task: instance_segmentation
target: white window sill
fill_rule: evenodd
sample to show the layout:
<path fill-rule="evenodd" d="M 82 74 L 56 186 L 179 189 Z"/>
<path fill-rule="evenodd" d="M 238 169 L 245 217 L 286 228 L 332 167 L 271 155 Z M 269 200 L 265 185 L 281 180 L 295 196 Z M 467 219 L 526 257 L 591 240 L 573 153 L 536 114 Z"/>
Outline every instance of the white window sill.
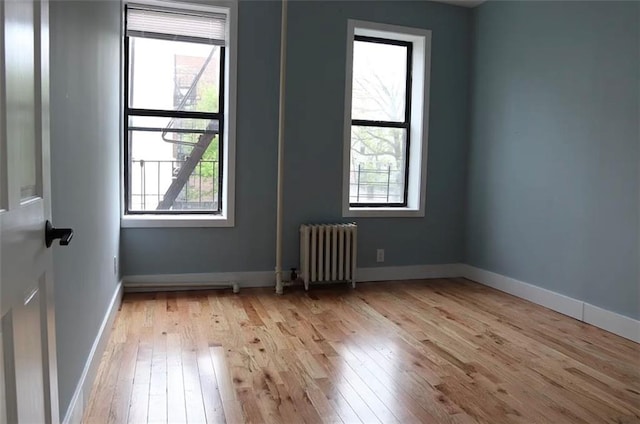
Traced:
<path fill-rule="evenodd" d="M 160 215 L 126 215 L 121 217 L 121 228 L 157 228 L 192 227 L 234 227 L 233 219 L 222 215 L 180 215 L 176 216 Z"/>
<path fill-rule="evenodd" d="M 357 207 L 359 208 L 349 207 L 348 209 L 343 211 L 343 217 L 372 217 L 395 218 L 424 217 L 425 215 L 424 210 L 413 208 L 403 207 Z"/>

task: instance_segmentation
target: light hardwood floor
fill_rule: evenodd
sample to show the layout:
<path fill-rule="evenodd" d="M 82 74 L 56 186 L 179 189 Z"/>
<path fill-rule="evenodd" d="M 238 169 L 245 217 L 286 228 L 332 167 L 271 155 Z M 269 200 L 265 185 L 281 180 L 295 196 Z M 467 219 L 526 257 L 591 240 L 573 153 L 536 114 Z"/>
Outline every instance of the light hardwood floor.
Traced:
<path fill-rule="evenodd" d="M 296 288 L 287 289 L 284 296 L 274 296 L 272 289 L 243 289 L 238 296 L 226 291 L 144 294 L 126 294 L 117 318 L 84 417 L 86 423 L 204 423 L 226 422 L 314 423 L 318 422 L 367 423 L 640 423 L 640 345 L 536 305 L 463 279 L 361 284 L 354 290 L 341 286 L 313 287 L 308 293 Z"/>

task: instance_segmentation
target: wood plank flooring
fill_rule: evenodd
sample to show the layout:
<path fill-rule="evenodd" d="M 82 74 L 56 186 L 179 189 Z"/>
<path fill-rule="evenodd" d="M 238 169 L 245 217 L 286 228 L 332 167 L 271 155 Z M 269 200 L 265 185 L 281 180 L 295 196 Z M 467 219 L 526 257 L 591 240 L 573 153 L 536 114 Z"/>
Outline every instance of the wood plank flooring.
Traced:
<path fill-rule="evenodd" d="M 287 289 L 284 296 L 276 296 L 271 289 L 243 289 L 237 296 L 226 290 L 178 293 L 126 294 L 117 318 L 85 414 L 84 423 L 320 423 L 640 423 L 640 345 L 539 306 L 463 279 L 361 284 L 354 290 L 342 286 L 314 287 L 307 293 L 297 288 Z"/>

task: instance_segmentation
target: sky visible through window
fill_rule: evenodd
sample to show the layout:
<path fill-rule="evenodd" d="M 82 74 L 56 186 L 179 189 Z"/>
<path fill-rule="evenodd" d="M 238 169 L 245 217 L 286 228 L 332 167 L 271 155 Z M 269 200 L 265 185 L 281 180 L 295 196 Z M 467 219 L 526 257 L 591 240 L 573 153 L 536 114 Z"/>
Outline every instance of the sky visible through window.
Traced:
<path fill-rule="evenodd" d="M 220 47 L 204 44 L 135 37 L 130 37 L 130 108 L 174 111 L 219 112 Z M 131 169 L 130 178 L 131 210 L 152 210 L 165 208 L 161 203 L 170 187 L 204 131 L 212 125 L 211 119 L 177 118 L 167 117 L 129 116 L 129 126 L 138 129 L 130 131 L 130 153 Z M 202 158 L 176 198 L 167 209 L 217 210 L 219 173 L 218 138 L 217 134 L 207 148 Z M 189 91 L 194 81 L 201 71 L 197 84 Z M 213 126 L 219 130 L 220 124 L 216 121 Z"/>
<path fill-rule="evenodd" d="M 401 123 L 405 121 L 406 92 L 407 86 L 407 47 L 403 46 L 355 40 L 353 52 L 352 110 L 352 120 L 380 121 Z M 383 127 L 372 125 L 353 125 L 351 132 L 350 203 L 402 203 L 404 199 L 407 129 Z"/>

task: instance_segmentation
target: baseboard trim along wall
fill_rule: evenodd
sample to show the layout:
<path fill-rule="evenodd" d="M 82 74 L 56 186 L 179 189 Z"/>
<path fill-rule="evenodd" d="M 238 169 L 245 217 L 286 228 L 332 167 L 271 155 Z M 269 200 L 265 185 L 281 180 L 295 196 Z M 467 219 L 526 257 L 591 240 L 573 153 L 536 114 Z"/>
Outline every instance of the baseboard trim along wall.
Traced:
<path fill-rule="evenodd" d="M 161 290 L 167 291 L 186 290 L 191 290 L 232 287 L 232 283 L 237 283 L 242 288 L 275 286 L 275 273 L 271 271 L 254 271 L 250 272 L 197 273 L 153 275 L 146 275 L 124 276 L 123 281 L 125 291 L 130 292 L 156 291 Z"/>
<path fill-rule="evenodd" d="M 515 279 L 468 265 L 461 265 L 462 272 L 462 276 L 468 279 L 513 295 L 569 316 L 582 321 L 583 302 L 573 298 L 530 284 L 519 281 Z"/>
<path fill-rule="evenodd" d="M 640 343 L 640 321 L 590 304 L 549 290 L 508 277 L 465 264 L 460 264 L 460 274 L 468 279 L 513 295 L 540 305 L 631 340 Z"/>
<path fill-rule="evenodd" d="M 388 281 L 421 279 L 440 278 L 453 278 L 460 277 L 459 264 L 434 264 L 430 265 L 416 265 L 404 266 L 380 267 L 358 268 L 356 272 L 356 281 L 361 282 Z"/>
<path fill-rule="evenodd" d="M 257 271 L 253 272 L 198 273 L 155 275 L 139 275 L 122 277 L 125 291 L 130 292 L 165 290 L 169 291 L 182 290 L 193 290 L 226 287 L 231 287 L 231 283 L 238 283 L 241 288 L 260 287 L 275 287 L 275 273 L 271 271 Z M 407 280 L 416 279 L 439 278 L 450 278 L 460 276 L 459 269 L 459 264 L 444 264 L 442 265 L 421 265 L 386 267 L 357 268 L 356 274 L 358 282 Z M 285 272 L 285 281 L 290 276 Z"/>
<path fill-rule="evenodd" d="M 449 278 L 462 277 L 513 295 L 603 329 L 626 338 L 640 343 L 640 321 L 598 307 L 577 299 L 496 273 L 468 265 L 456 263 L 452 264 L 440 264 L 357 268 L 357 282 L 389 281 L 437 278 Z M 275 274 L 271 271 L 255 271 L 250 272 L 150 275 L 124 276 L 123 281 L 124 289 L 128 292 L 142 291 L 203 289 L 223 287 L 231 287 L 232 282 L 238 283 L 241 288 L 258 287 L 275 287 Z"/>
<path fill-rule="evenodd" d="M 603 309 L 585 302 L 584 304 L 583 317 L 582 321 L 634 341 L 640 344 L 640 321 Z"/>
<path fill-rule="evenodd" d="M 100 363 L 108 342 L 112 326 L 121 304 L 124 285 L 122 281 L 118 283 L 107 310 L 86 362 L 81 376 L 69 406 L 62 422 L 64 424 L 81 424 L 84 413 Z"/>

